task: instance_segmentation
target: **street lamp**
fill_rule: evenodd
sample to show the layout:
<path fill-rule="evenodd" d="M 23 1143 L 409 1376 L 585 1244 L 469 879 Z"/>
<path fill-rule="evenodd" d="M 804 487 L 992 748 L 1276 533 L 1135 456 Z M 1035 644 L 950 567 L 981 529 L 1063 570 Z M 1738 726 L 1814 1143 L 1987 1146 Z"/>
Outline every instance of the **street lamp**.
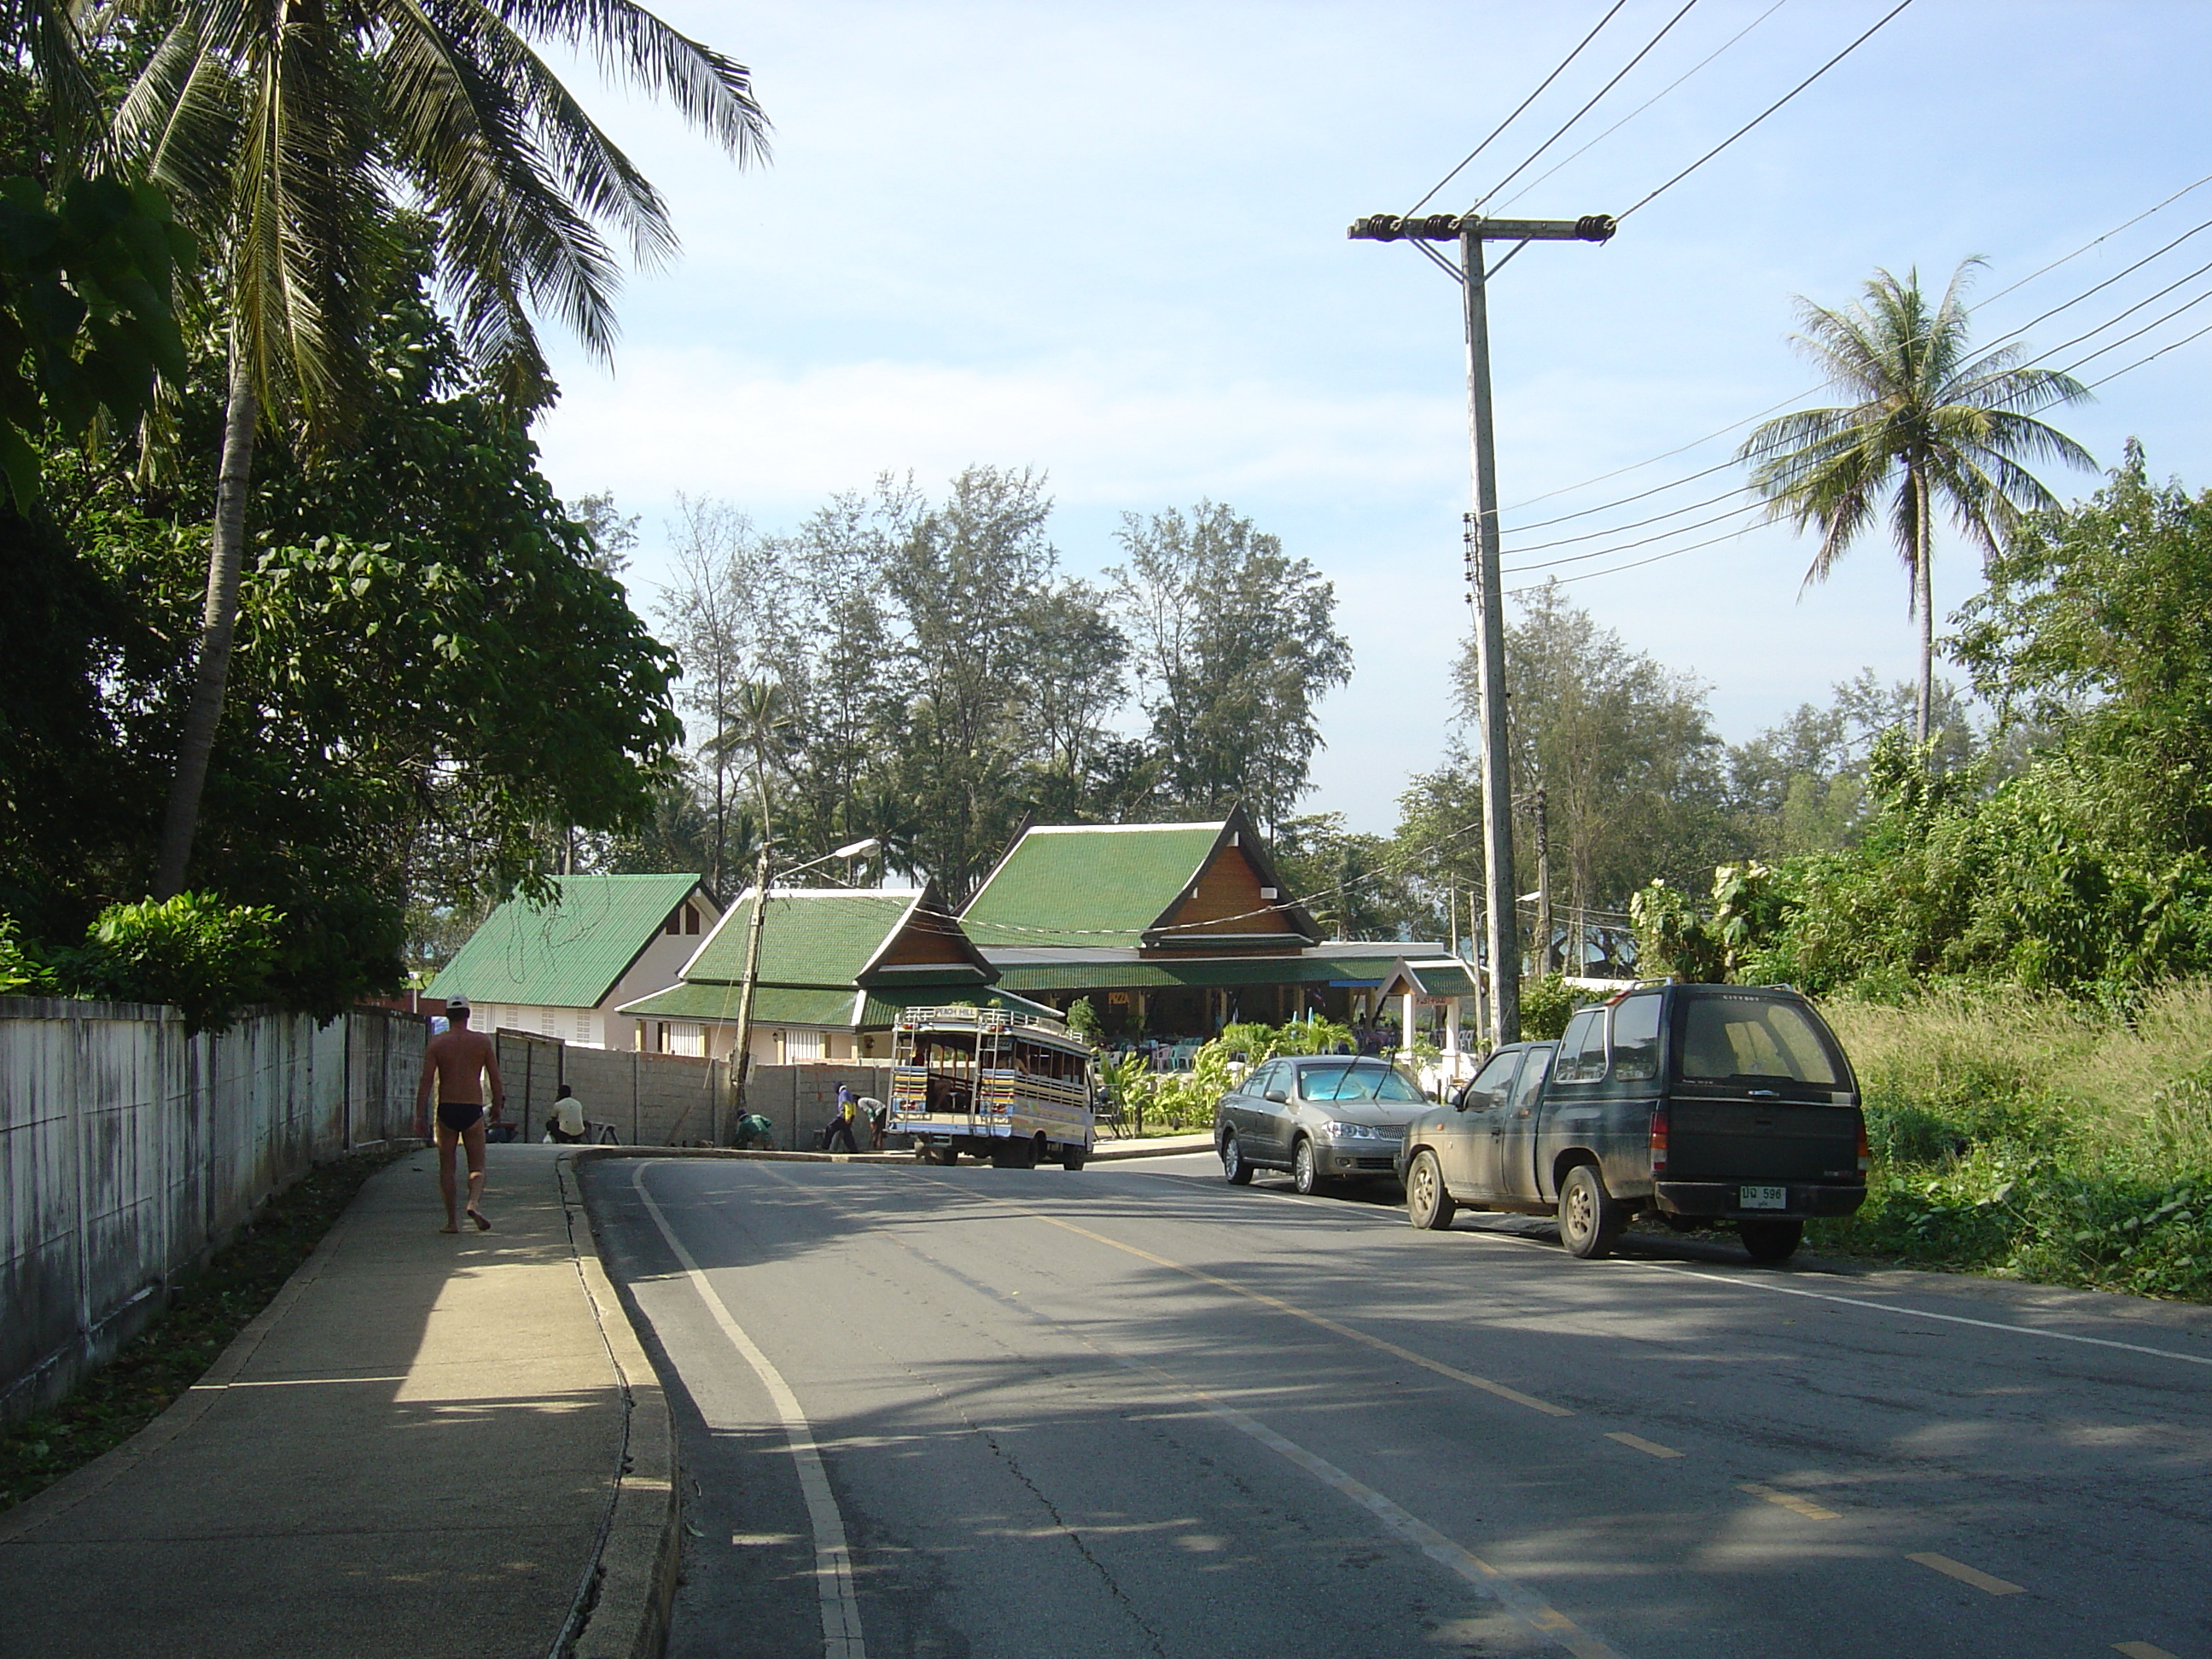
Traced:
<path fill-rule="evenodd" d="M 757 856 L 752 909 L 748 920 L 747 943 L 741 981 L 732 1075 L 734 1116 L 740 1119 L 745 1115 L 754 999 L 757 983 L 761 942 L 771 874 L 771 847 L 764 841 Z M 832 852 L 774 872 L 787 878 L 833 860 L 855 859 L 878 848 L 880 839 L 870 836 L 836 848 Z"/>

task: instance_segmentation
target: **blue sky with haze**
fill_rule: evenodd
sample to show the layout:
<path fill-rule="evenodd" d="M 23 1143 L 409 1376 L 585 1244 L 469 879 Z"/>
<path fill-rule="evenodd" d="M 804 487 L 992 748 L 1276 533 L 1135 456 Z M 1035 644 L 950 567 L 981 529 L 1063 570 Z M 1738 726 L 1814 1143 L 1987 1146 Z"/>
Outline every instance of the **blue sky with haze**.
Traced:
<path fill-rule="evenodd" d="M 1603 4 L 668 4 L 663 15 L 750 64 L 776 130 L 774 164 L 743 173 L 651 105 L 576 73 L 593 111 L 667 195 L 684 248 L 676 264 L 629 281 L 612 374 L 556 345 L 565 398 L 539 428 L 547 472 L 564 496 L 605 489 L 644 520 L 632 596 L 642 611 L 666 571 L 665 526 L 678 491 L 726 498 L 772 531 L 888 470 L 933 487 L 969 462 L 1033 466 L 1049 473 L 1062 562 L 1085 575 L 1115 562 L 1120 514 L 1227 501 L 1334 580 L 1357 672 L 1328 702 L 1310 807 L 1386 831 L 1407 774 L 1435 765 L 1447 739 L 1446 676 L 1466 627 L 1459 541 L 1468 476 L 1457 289 L 1410 249 L 1345 240 L 1354 216 L 1407 208 L 1564 57 Z M 1987 255 L 1977 337 L 2002 335 L 2212 216 L 2212 184 L 2009 295 L 1996 291 L 2212 172 L 2203 104 L 2212 9 L 2190 3 L 1920 1 L 1753 135 L 1629 219 L 1611 246 L 1533 246 L 1497 279 L 1492 301 L 1502 495 L 1510 506 L 1679 447 L 1811 388 L 1814 378 L 1789 347 L 1794 294 L 1840 303 L 1880 264 L 1942 283 L 1963 255 Z M 1912 664 L 1904 576 L 1888 545 L 1871 541 L 1801 601 L 1807 544 L 1772 526 L 1565 590 L 1633 645 L 1707 682 L 1723 734 L 1741 740 L 1865 666 L 1901 678 Z M 1700 0 L 1639 67 L 1487 210 L 1559 217 L 1623 209 L 1759 111 L 1887 11 L 1892 0 Z M 2057 419 L 2106 465 L 2139 434 L 2154 473 L 2205 479 L 2207 337 L 2120 378 Z M 1680 9 L 1679 0 L 1630 0 L 1573 69 L 1432 205 L 1460 210 L 1526 156 Z M 2032 347 L 2055 348 L 2212 260 L 2212 230 L 2028 331 Z M 1505 514 L 1509 568 L 1516 525 L 1595 506 L 1724 461 L 1740 431 L 1656 465 Z M 1680 532 L 1729 503 L 1532 559 L 1681 532 L 1559 574 L 1607 569 L 1735 528 Z M 1736 481 L 1729 472 L 1518 540 L 1579 535 L 1698 501 Z M 2211 300 L 2083 368 L 2089 380 L 2212 322 Z M 1977 558 L 1953 538 L 1937 546 L 1939 617 L 1976 587 Z M 2212 289 L 2205 273 L 2054 361 L 2060 367 Z M 1755 21 L 1712 63 L 1532 189 L 1524 186 Z M 2045 477 L 2064 496 L 2094 486 L 2080 474 Z"/>

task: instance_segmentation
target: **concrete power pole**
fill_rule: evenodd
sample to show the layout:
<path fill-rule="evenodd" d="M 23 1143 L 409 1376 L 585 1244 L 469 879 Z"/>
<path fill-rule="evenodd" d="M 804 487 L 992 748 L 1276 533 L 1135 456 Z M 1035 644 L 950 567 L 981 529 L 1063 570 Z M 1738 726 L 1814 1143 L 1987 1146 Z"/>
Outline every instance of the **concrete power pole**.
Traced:
<path fill-rule="evenodd" d="M 1518 1041 L 1520 962 L 1511 816 L 1510 764 L 1504 666 L 1504 618 L 1484 246 L 1488 241 L 1607 241 L 1616 228 L 1612 216 L 1594 214 L 1575 221 L 1486 220 L 1475 215 L 1437 214 L 1411 217 L 1379 214 L 1354 222 L 1346 234 L 1352 240 L 1460 243 L 1459 277 L 1463 288 L 1475 532 L 1474 576 L 1482 765 L 1486 938 L 1492 986 L 1492 1038 L 1495 1044 Z"/>
<path fill-rule="evenodd" d="M 1536 933 L 1534 968 L 1540 979 L 1551 972 L 1553 920 L 1548 863 L 1548 823 L 1547 791 L 1540 785 L 1534 793 L 1534 805 L 1537 867 Z"/>

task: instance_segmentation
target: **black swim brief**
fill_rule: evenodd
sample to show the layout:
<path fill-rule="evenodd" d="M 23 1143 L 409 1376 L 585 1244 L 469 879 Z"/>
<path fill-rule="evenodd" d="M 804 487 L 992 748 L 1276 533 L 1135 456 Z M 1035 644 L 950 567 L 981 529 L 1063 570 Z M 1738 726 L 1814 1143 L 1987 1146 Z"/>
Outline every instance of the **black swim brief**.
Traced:
<path fill-rule="evenodd" d="M 480 1103 L 441 1102 L 437 1109 L 440 1124 L 455 1135 L 461 1134 L 481 1120 L 484 1114 L 484 1107 Z"/>

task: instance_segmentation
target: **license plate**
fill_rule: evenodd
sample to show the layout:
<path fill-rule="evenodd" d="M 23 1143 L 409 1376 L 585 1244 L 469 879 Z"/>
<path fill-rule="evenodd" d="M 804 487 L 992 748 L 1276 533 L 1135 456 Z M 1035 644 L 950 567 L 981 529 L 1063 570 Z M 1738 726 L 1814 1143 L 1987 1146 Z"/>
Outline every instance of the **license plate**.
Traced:
<path fill-rule="evenodd" d="M 1739 1207 L 1745 1209 L 1785 1209 L 1788 1206 L 1788 1188 L 1781 1186 L 1741 1186 L 1740 1189 Z"/>

